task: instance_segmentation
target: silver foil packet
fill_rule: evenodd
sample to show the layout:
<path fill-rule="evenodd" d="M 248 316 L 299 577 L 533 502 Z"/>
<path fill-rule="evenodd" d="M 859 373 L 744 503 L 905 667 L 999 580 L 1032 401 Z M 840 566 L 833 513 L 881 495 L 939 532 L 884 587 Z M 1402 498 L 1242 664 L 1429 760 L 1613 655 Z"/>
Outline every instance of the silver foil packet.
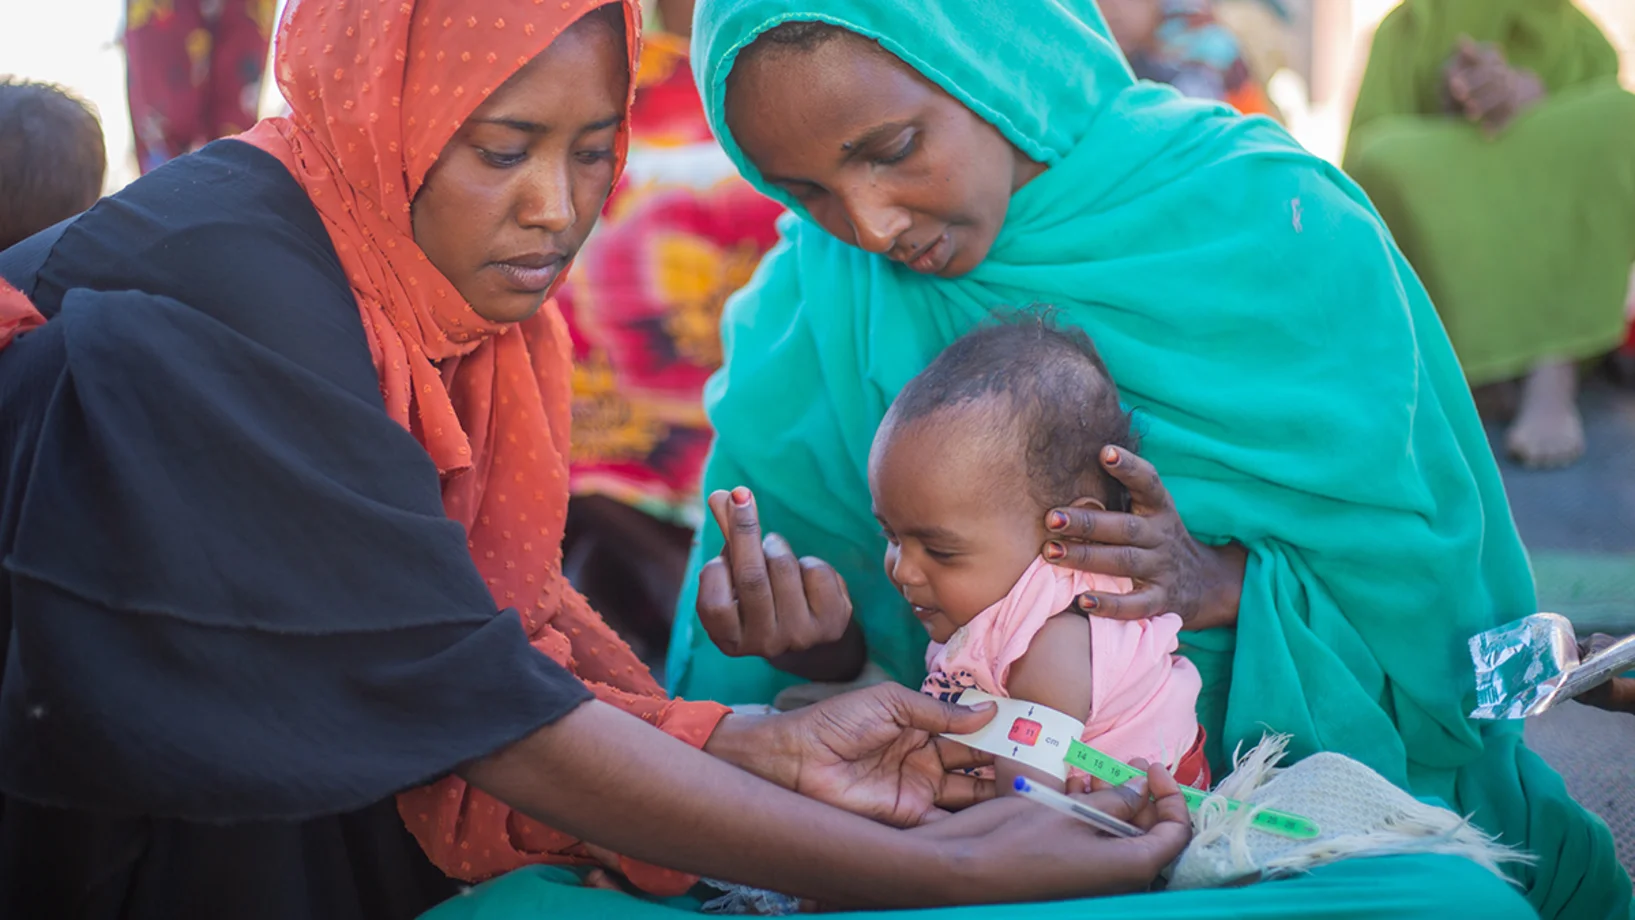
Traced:
<path fill-rule="evenodd" d="M 1527 718 L 1547 711 L 1558 703 L 1570 699 L 1635 666 L 1635 635 L 1621 640 L 1580 661 L 1579 645 L 1571 622 L 1557 613 L 1539 613 L 1474 636 L 1468 641 L 1476 673 L 1477 706 L 1469 717 L 1490 720 Z"/>

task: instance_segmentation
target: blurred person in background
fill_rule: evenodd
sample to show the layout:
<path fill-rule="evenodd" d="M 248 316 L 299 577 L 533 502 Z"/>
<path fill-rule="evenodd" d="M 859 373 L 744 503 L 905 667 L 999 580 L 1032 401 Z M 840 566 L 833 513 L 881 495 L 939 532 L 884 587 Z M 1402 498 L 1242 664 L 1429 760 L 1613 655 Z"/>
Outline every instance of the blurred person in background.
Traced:
<path fill-rule="evenodd" d="M 127 61 L 128 96 L 139 168 L 144 174 L 172 158 L 198 148 L 212 140 L 242 132 L 256 123 L 261 84 L 277 0 L 127 0 L 124 39 Z"/>
<path fill-rule="evenodd" d="M 0 77 L 0 250 L 89 208 L 101 196 L 106 168 L 106 152 L 99 119 L 90 105 L 58 86 Z"/>
<path fill-rule="evenodd" d="M 723 301 L 749 279 L 762 255 L 776 242 L 775 220 L 783 209 L 741 179 L 710 133 L 687 58 L 694 0 L 645 0 L 643 48 L 632 116 L 628 167 L 557 297 L 573 337 L 575 356 L 570 505 L 564 567 L 571 580 L 650 663 L 662 656 L 696 521 L 699 479 L 712 436 L 702 406 L 703 384 L 721 363 L 719 323 Z"/>
<path fill-rule="evenodd" d="M 1528 467 L 1551 467 L 1573 463 L 1585 450 L 1583 427 L 1576 403 L 1578 363 L 1611 352 L 1623 339 L 1635 241 L 1635 99 L 1619 87 L 1617 53 L 1596 25 L 1569 0 L 1406 0 L 1378 29 L 1356 104 L 1344 166 L 1368 192 L 1430 292 L 1471 384 L 1501 396 L 1520 379 L 1520 395 L 1489 404 L 1515 403 L 1505 448 Z"/>
<path fill-rule="evenodd" d="M 1295 35 L 1294 26 L 1295 10 L 1305 6 L 1297 0 L 1294 4 L 1287 0 L 1214 0 L 1213 11 L 1216 20 L 1236 37 L 1240 51 L 1254 81 L 1264 88 L 1280 70 L 1295 68 Z"/>
<path fill-rule="evenodd" d="M 1277 115 L 1261 83 L 1251 70 L 1241 50 L 1237 37 L 1215 18 L 1213 0 L 1104 0 L 1099 4 L 1121 48 L 1138 78 L 1171 85 L 1187 96 L 1226 102 L 1245 114 Z"/>

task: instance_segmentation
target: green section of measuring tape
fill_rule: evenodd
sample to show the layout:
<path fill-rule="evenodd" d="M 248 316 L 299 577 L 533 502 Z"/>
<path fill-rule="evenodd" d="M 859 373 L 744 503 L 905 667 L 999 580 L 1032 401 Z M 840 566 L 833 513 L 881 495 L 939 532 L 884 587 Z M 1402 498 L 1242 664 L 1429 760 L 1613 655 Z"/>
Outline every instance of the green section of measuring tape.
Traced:
<path fill-rule="evenodd" d="M 1106 782 L 1117 785 L 1136 777 L 1142 777 L 1146 774 L 1077 740 L 1072 740 L 1065 761 L 1070 765 Z M 1251 819 L 1251 825 L 1268 832 L 1295 839 L 1310 839 L 1318 836 L 1319 828 L 1313 821 L 1300 816 L 1264 808 Z M 1209 797 L 1209 793 L 1181 785 L 1181 791 L 1190 808 L 1196 810 Z M 1243 803 L 1227 799 L 1227 809 L 1235 811 L 1245 807 Z"/>

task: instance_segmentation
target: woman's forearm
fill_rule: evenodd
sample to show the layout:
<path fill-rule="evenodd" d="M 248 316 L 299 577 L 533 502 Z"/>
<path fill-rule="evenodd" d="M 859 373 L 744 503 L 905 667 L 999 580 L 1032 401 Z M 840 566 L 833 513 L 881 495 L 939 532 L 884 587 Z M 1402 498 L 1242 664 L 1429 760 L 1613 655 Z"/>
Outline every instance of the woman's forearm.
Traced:
<path fill-rule="evenodd" d="M 520 742 L 461 771 L 469 781 L 517 809 L 566 832 L 627 855 L 682 870 L 849 905 L 914 906 L 948 902 L 949 872 L 926 841 L 788 792 L 696 750 L 611 707 L 593 701 Z"/>

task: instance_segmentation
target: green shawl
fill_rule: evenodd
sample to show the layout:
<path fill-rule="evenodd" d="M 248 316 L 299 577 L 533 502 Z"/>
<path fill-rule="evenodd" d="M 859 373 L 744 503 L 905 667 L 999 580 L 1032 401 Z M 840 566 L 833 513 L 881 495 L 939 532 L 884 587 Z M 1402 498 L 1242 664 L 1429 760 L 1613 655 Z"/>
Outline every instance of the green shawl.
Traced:
<path fill-rule="evenodd" d="M 1491 454 L 1453 354 L 1425 292 L 1358 188 L 1267 121 L 1135 81 L 1089 0 L 938 0 L 702 0 L 696 13 L 693 63 L 714 131 L 747 179 L 793 206 L 747 162 L 722 121 L 725 82 L 737 53 L 765 29 L 792 19 L 830 21 L 872 38 L 997 127 L 1016 147 L 1050 167 L 1013 197 L 1004 227 L 984 264 L 957 280 L 919 275 L 834 239 L 796 211 L 782 223 L 783 238 L 723 318 L 726 364 L 707 386 L 704 401 L 717 433 L 703 488 L 751 487 L 767 528 L 784 534 L 798 552 L 826 558 L 847 579 L 873 658 L 901 682 L 919 684 L 926 637 L 886 579 L 864 471 L 872 436 L 894 394 L 941 350 L 997 307 L 1049 303 L 1092 336 L 1140 424 L 1145 456 L 1158 467 L 1192 533 L 1205 542 L 1239 541 L 1250 553 L 1237 629 L 1185 634 L 1183 650 L 1205 675 L 1199 710 L 1214 761 L 1269 729 L 1293 734 L 1293 752 L 1342 751 L 1419 794 L 1439 797 L 1572 868 L 1529 880 L 1536 906 L 1628 903 L 1605 830 L 1565 801 L 1559 828 L 1540 838 L 1528 784 L 1561 805 L 1560 781 L 1518 743 L 1519 726 L 1478 727 L 1467 721 L 1473 678 L 1465 641 L 1474 632 L 1535 610 L 1533 582 Z M 712 646 L 693 613 L 697 567 L 720 549 L 720 533 L 706 526 L 680 603 L 668 674 L 680 696 L 764 702 L 791 680 L 760 660 L 729 660 Z"/>

